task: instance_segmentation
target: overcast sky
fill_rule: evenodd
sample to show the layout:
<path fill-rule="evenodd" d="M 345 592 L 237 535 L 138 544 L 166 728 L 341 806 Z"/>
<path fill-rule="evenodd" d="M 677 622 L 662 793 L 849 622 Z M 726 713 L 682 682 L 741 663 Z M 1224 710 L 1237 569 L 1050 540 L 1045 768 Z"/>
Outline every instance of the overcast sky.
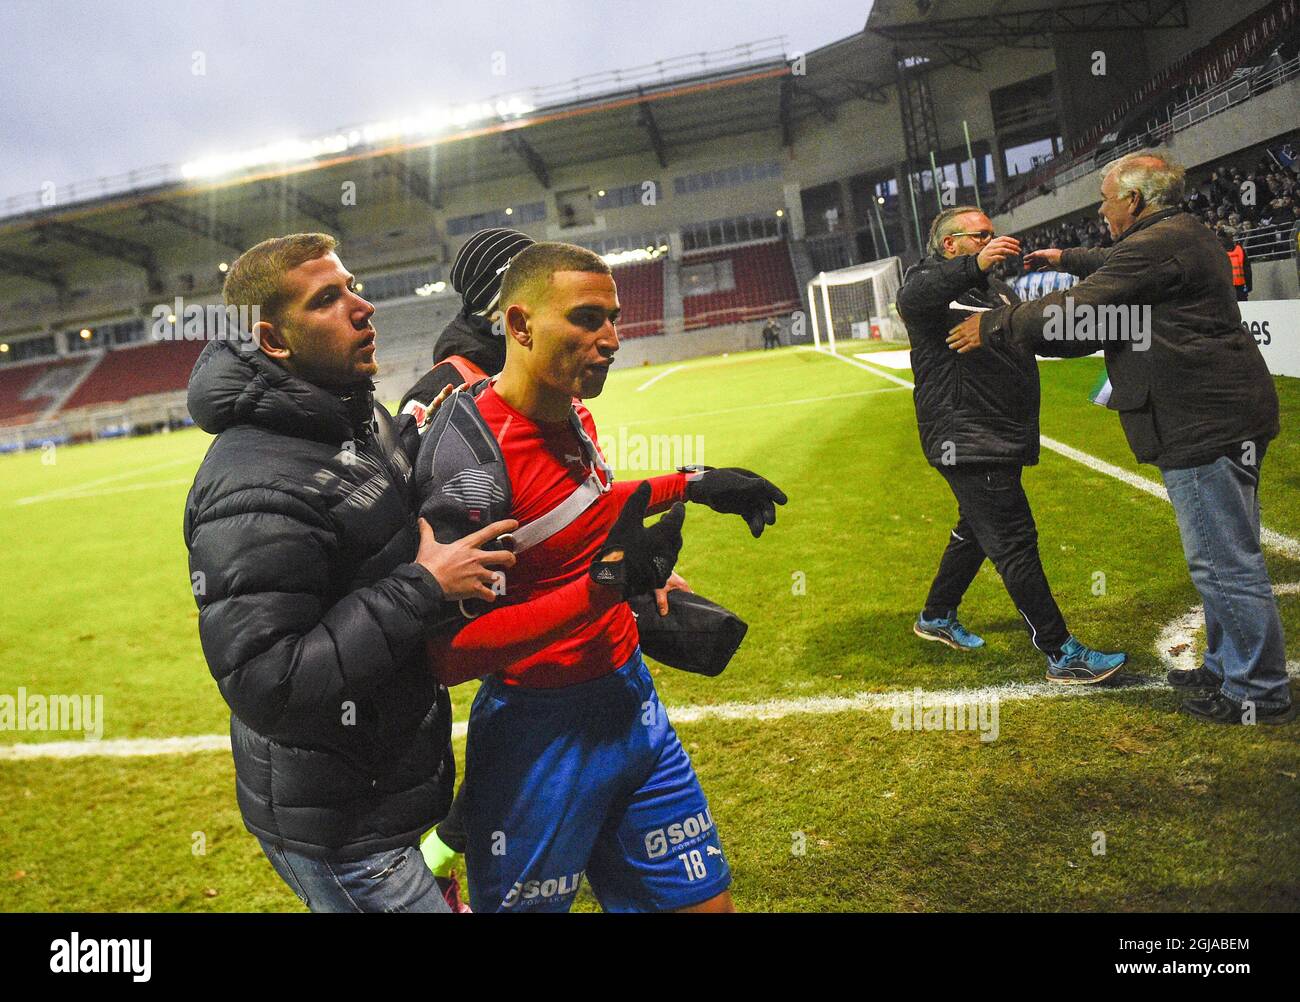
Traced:
<path fill-rule="evenodd" d="M 585 75 L 785 35 L 788 53 L 810 50 L 863 29 L 871 0 L 553 0 L 549 2 L 402 0 L 78 0 L 0 0 L 0 143 L 4 167 L 0 197 L 37 190 L 47 181 L 62 185 L 161 164 L 173 164 L 293 137 L 309 138 L 342 126 L 390 118 L 442 102 L 463 103 Z"/>

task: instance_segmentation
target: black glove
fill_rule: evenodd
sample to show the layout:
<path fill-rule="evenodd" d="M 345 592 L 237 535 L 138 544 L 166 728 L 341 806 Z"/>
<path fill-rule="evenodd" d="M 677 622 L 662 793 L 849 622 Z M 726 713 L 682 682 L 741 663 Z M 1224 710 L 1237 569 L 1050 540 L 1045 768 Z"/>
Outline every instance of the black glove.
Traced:
<path fill-rule="evenodd" d="M 625 599 L 663 587 L 671 573 L 683 543 L 681 530 L 685 513 L 684 505 L 678 503 L 654 525 L 647 528 L 643 524 L 651 491 L 650 484 L 643 482 L 627 501 L 590 568 L 590 576 L 599 584 L 621 586 Z"/>
<path fill-rule="evenodd" d="M 784 505 L 788 499 L 785 493 L 768 480 L 748 470 L 740 468 L 706 468 L 702 473 L 688 472 L 686 495 L 689 501 L 703 504 L 720 513 L 738 514 L 746 521 L 753 536 L 758 539 L 765 525 L 775 524 L 777 504 Z"/>

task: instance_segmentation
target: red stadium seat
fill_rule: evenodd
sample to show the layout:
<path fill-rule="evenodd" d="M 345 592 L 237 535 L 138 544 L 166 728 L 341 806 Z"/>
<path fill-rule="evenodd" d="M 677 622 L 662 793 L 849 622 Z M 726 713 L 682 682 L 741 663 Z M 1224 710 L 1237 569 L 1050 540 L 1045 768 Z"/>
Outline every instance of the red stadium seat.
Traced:
<path fill-rule="evenodd" d="M 657 260 L 613 267 L 612 271 L 617 287 L 621 311 L 618 330 L 620 338 L 631 338 L 662 333 L 663 327 L 664 305 L 663 282 L 663 262 Z"/>
<path fill-rule="evenodd" d="M 787 245 L 783 239 L 768 242 L 690 255 L 683 259 L 683 267 L 725 259 L 731 259 L 735 288 L 726 291 L 689 295 L 689 289 L 682 288 L 686 330 L 758 319 L 798 308 L 799 296 Z"/>
<path fill-rule="evenodd" d="M 41 378 L 57 370 L 83 366 L 89 361 L 84 358 L 67 360 L 54 360 L 40 364 L 22 365 L 0 369 L 0 425 L 11 425 L 24 424 L 37 418 L 54 403 L 53 393 L 57 391 L 51 386 L 51 395 L 24 396 Z"/>
<path fill-rule="evenodd" d="M 65 404 L 63 410 L 128 400 L 143 395 L 184 390 L 194 364 L 207 342 L 201 341 L 166 341 L 110 351 Z"/>

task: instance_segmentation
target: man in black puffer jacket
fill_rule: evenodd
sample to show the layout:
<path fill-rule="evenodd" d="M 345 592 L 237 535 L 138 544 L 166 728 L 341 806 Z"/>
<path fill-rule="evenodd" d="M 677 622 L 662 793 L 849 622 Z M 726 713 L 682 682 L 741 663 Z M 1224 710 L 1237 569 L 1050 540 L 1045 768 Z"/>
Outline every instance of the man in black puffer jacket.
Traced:
<path fill-rule="evenodd" d="M 1038 552 L 1036 526 L 1021 481 L 1022 468 L 1038 462 L 1040 387 L 1035 354 L 1013 345 L 962 356 L 947 348 L 948 331 L 965 317 L 1018 301 L 1011 288 L 988 274 L 994 265 L 1020 253 L 1018 240 L 995 236 L 989 218 L 975 206 L 961 206 L 941 212 L 931 225 L 928 256 L 908 271 L 896 303 L 908 330 L 915 383 L 914 399 L 922 444 L 927 460 L 944 476 L 958 502 L 959 515 L 914 633 L 958 650 L 975 650 L 985 642 L 960 624 L 956 610 L 986 556 L 991 559 L 1029 630 L 1035 647 L 1047 655 L 1047 680 L 1066 684 L 1095 683 L 1112 676 L 1126 661 L 1125 655 L 1093 651 L 1071 635 L 1049 587 Z"/>
<path fill-rule="evenodd" d="M 299 234 L 261 242 L 241 256 L 227 273 L 225 303 L 258 309 L 252 341 L 214 341 L 201 355 L 190 378 L 188 405 L 197 425 L 216 436 L 188 494 L 184 526 L 205 657 L 230 710 L 238 803 L 247 829 L 256 836 L 278 873 L 313 911 L 448 910 L 417 848 L 417 838 L 448 811 L 455 769 L 450 747 L 450 703 L 445 689 L 435 681 L 426 652 L 426 628 L 447 602 L 475 596 L 491 602 L 493 569 L 513 565 L 512 554 L 477 549 L 517 523 L 501 521 L 455 543 L 438 545 L 427 523 L 418 521 L 410 476 L 416 437 L 409 418 L 398 424 L 372 398 L 375 335 L 372 305 L 359 297 L 327 234 Z"/>

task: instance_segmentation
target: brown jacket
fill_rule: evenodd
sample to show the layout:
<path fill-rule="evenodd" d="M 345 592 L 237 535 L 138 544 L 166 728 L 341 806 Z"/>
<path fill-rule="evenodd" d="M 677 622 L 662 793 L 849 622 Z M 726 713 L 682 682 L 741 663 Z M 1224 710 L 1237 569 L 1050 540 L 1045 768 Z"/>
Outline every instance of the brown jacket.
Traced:
<path fill-rule="evenodd" d="M 1046 356 L 1079 357 L 1103 349 L 1113 390 L 1107 407 L 1120 412 L 1122 426 L 1137 460 L 1164 468 L 1199 466 L 1238 450 L 1244 440 L 1261 446 L 1279 434 L 1279 404 L 1273 380 L 1254 340 L 1242 326 L 1228 260 L 1216 236 L 1196 218 L 1174 207 L 1151 214 L 1131 227 L 1108 249 L 1071 249 L 1063 252 L 1061 268 L 1085 279 L 1073 287 L 1036 300 L 981 314 L 981 339 L 993 344 L 1007 338 Z M 1076 333 L 1089 321 L 1093 325 L 1094 339 L 1064 340 L 1073 306 Z M 1150 306 L 1149 323 L 1143 328 L 1142 306 Z M 1140 308 L 1135 310 L 1106 311 L 1115 306 Z"/>

